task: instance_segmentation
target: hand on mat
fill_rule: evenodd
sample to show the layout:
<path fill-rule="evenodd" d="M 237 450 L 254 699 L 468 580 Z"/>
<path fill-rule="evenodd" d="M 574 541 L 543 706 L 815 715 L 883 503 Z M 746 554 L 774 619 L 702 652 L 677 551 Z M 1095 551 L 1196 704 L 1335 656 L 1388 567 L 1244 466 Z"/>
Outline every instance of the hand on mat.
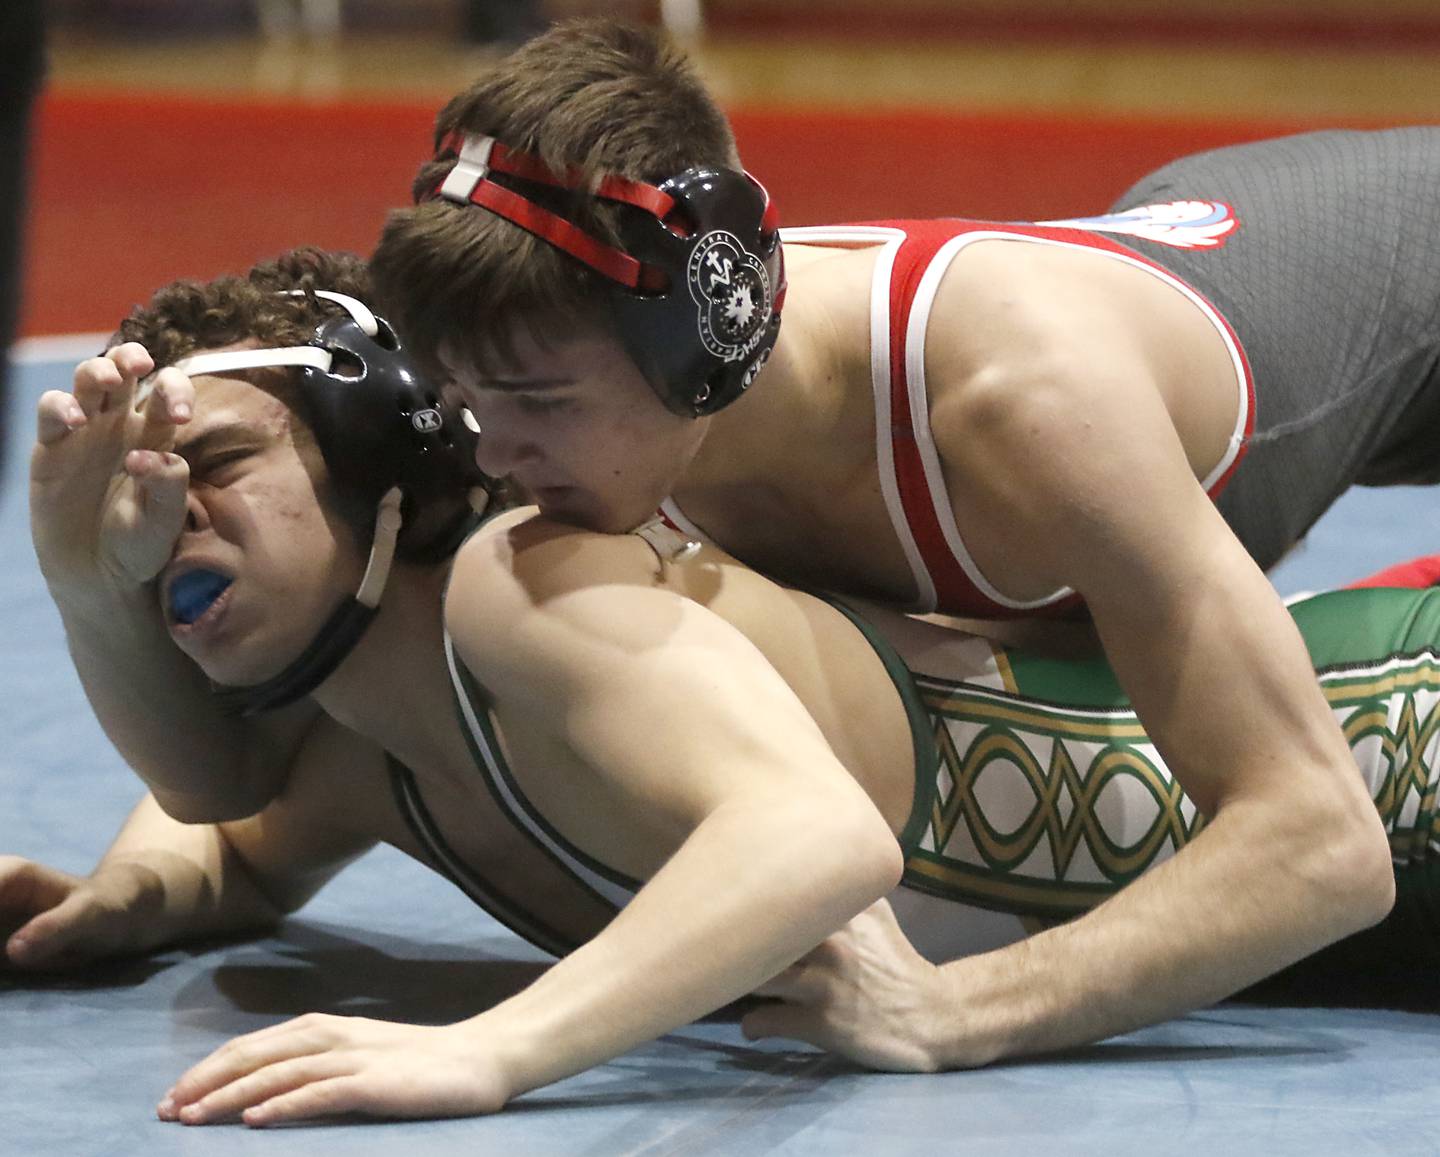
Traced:
<path fill-rule="evenodd" d="M 96 878 L 77 877 L 20 857 L 0 856 L 0 935 L 6 937 L 0 967 L 37 971 L 75 967 L 126 948 L 135 924 L 133 914 L 134 881 L 120 873 L 108 873 Z"/>
<path fill-rule="evenodd" d="M 777 998 L 745 1015 L 741 1028 L 749 1039 L 774 1036 L 802 1040 L 874 1068 L 893 1071 L 933 1071 L 937 1065 L 927 1044 L 926 1027 L 935 1021 L 936 967 L 919 955 L 902 932 L 888 903 L 881 899 L 784 971 L 756 991 L 756 995 Z"/>
<path fill-rule="evenodd" d="M 82 597 L 100 583 L 102 589 L 132 589 L 153 579 L 167 562 L 185 521 L 188 468 L 185 460 L 171 452 L 175 425 L 190 421 L 195 391 L 187 376 L 169 367 L 156 375 L 154 388 L 137 411 L 137 382 L 154 368 L 152 359 L 142 346 L 130 342 L 82 363 L 75 369 L 72 392 L 48 391 L 40 398 L 31 468 L 32 531 L 42 570 L 53 589 Z"/>
<path fill-rule="evenodd" d="M 309 1014 L 229 1041 L 185 1074 L 156 1109 L 161 1120 L 203 1125 L 240 1114 L 244 1124 L 259 1126 L 341 1114 L 413 1118 L 467 1116 L 499 1111 L 509 1096 L 499 1065 L 465 1026 L 428 1027 L 325 1014 Z"/>

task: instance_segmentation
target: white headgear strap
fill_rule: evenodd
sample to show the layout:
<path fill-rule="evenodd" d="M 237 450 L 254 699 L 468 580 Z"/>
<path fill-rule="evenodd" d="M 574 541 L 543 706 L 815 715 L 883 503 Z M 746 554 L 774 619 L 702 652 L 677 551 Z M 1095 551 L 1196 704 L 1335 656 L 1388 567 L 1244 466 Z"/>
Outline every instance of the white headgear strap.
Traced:
<path fill-rule="evenodd" d="M 176 361 L 174 368 L 190 377 L 244 369 L 296 366 L 309 366 L 328 373 L 333 363 L 333 353 L 318 346 L 300 346 L 237 350 L 193 355 Z M 377 319 L 368 307 L 354 297 L 329 290 L 313 290 L 313 296 L 330 300 L 342 306 L 366 335 L 373 338 L 380 332 Z M 140 383 L 134 402 L 138 408 L 153 390 L 156 375 L 152 374 Z M 306 296 L 305 290 L 281 291 L 285 296 Z"/>

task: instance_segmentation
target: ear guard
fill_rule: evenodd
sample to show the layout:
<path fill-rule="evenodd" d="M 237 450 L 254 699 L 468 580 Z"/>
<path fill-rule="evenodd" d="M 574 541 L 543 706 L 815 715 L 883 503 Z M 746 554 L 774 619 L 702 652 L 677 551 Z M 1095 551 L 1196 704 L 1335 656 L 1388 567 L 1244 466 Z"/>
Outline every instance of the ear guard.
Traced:
<path fill-rule="evenodd" d="M 317 289 L 313 295 L 341 304 L 348 316 L 331 318 L 320 325 L 310 343 L 300 346 L 201 354 L 178 360 L 176 368 L 191 376 L 267 367 L 298 367 L 306 418 L 335 485 L 375 506 L 376 518 L 369 562 L 358 592 L 339 606 L 301 656 L 277 676 L 255 687 L 211 687 L 229 713 L 248 715 L 290 704 L 320 685 L 351 651 L 376 613 L 395 556 L 433 562 L 453 551 L 488 503 L 491 484 L 474 463 L 475 433 L 414 369 L 390 326 L 352 296 Z M 422 534 L 401 537 L 406 520 L 415 520 Z"/>
<path fill-rule="evenodd" d="M 483 508 L 491 483 L 475 466 L 476 434 L 416 371 L 390 326 L 354 297 L 319 289 L 313 295 L 340 304 L 347 313 L 322 323 L 308 345 L 202 354 L 179 360 L 175 367 L 190 375 L 269 367 L 298 367 L 304 413 L 334 483 L 373 506 L 393 487 L 401 489 L 407 524 L 426 511 L 425 525 L 401 535 L 399 557 L 426 561 L 446 556 L 469 529 L 474 506 Z M 302 289 L 286 293 L 301 297 Z"/>
<path fill-rule="evenodd" d="M 662 401 L 675 413 L 695 417 L 713 413 L 742 396 L 768 357 L 778 335 L 786 281 L 776 212 L 764 188 L 750 174 L 722 168 L 692 168 L 656 186 L 611 175 L 601 178 L 592 195 L 638 209 L 620 223 L 622 247 L 617 248 L 588 233 L 545 205 L 556 201 L 552 189 L 590 191 L 580 171 L 555 172 L 535 158 L 485 136 L 455 134 L 443 144 L 439 157 L 455 156 L 454 168 L 425 199 L 479 205 L 559 248 L 612 283 L 610 314 L 625 349 Z M 541 189 L 527 196 L 516 188 L 528 183 Z"/>

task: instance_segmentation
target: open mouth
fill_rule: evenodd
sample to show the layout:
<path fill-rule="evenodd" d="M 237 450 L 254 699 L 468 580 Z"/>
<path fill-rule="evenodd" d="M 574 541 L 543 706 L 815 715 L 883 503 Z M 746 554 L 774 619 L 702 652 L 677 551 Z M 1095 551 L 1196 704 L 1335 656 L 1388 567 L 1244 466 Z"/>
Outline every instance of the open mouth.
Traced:
<path fill-rule="evenodd" d="M 182 573 L 173 580 L 168 589 L 168 604 L 170 615 L 175 623 L 183 625 L 193 624 L 206 613 L 229 587 L 233 581 L 231 577 L 208 569 L 197 569 Z"/>

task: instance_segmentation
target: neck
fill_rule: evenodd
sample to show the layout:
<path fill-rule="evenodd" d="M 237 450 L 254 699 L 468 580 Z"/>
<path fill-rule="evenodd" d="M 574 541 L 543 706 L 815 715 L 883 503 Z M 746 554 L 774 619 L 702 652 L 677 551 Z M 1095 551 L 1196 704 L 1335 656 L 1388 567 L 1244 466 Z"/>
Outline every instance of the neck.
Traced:
<path fill-rule="evenodd" d="M 396 562 L 376 615 L 362 639 L 328 679 L 314 692 L 314 700 L 336 721 L 397 754 L 431 750 L 434 745 L 434 708 L 449 714 L 450 699 L 443 652 L 442 598 L 450 567 L 447 563 L 422 567 Z"/>
<path fill-rule="evenodd" d="M 842 370 L 847 352 L 837 325 L 823 301 L 805 296 L 792 278 L 779 338 L 768 362 L 742 399 L 713 416 L 706 437 L 675 493 L 683 507 L 685 496 L 761 484 L 773 487 L 787 477 L 825 468 L 808 453 L 834 447 L 833 436 L 846 420 L 848 375 Z"/>

